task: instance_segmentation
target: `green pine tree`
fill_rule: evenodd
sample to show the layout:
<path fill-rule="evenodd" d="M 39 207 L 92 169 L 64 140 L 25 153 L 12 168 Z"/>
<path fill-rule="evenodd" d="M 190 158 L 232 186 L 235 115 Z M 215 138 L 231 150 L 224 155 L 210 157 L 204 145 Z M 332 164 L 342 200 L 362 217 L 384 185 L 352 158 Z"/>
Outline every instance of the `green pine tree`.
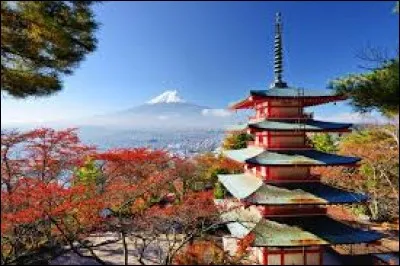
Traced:
<path fill-rule="evenodd" d="M 92 8 L 94 1 L 1 1 L 1 90 L 15 97 L 23 98 L 29 96 L 38 96 L 49 95 L 62 89 L 61 77 L 72 72 L 87 55 L 95 50 L 97 41 L 93 34 L 99 26 L 94 17 Z"/>

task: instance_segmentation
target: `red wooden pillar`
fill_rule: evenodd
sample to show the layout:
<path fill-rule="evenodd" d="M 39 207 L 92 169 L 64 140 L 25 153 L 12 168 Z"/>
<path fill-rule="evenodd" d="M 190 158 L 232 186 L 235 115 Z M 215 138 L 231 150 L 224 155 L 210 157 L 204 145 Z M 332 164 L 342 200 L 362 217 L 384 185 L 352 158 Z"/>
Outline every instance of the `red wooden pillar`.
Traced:
<path fill-rule="evenodd" d="M 319 248 L 319 257 L 320 255 L 319 260 L 319 264 L 322 265 L 323 265 L 323 257 L 324 249 L 321 245 Z"/>
<path fill-rule="evenodd" d="M 263 250 L 263 259 L 262 264 L 264 265 L 268 265 L 268 249 L 267 247 L 263 247 L 262 252 Z"/>
<path fill-rule="evenodd" d="M 268 147 L 269 147 L 273 146 L 271 144 L 271 132 L 269 131 L 265 132 L 267 133 L 267 137 Z"/>
<path fill-rule="evenodd" d="M 280 248 L 281 263 L 281 265 L 285 265 L 285 252 L 283 248 Z"/>

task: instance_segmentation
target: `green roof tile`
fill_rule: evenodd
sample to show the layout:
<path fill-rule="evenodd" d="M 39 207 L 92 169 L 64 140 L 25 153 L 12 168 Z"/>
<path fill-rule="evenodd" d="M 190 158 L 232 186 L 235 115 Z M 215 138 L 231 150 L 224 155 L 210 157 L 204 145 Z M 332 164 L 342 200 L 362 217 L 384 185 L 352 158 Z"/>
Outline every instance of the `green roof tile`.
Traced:
<path fill-rule="evenodd" d="M 218 175 L 219 180 L 230 193 L 236 198 L 241 200 L 246 199 L 246 201 L 255 204 L 266 204 L 270 205 L 283 204 L 329 204 L 352 203 L 357 203 L 362 202 L 368 199 L 365 195 L 351 192 L 340 189 L 318 182 L 311 182 L 301 183 L 297 182 L 293 183 L 264 184 L 260 178 L 250 174 L 233 174 L 229 175 Z"/>
<path fill-rule="evenodd" d="M 311 150 L 290 150 L 268 151 L 258 147 L 249 147 L 244 149 L 223 151 L 224 155 L 232 159 L 240 162 L 249 163 L 260 165 L 344 165 L 357 163 L 361 158 L 344 156 L 326 153 L 310 149 Z"/>
<path fill-rule="evenodd" d="M 239 199 L 245 199 L 256 191 L 263 186 L 263 182 L 261 179 L 249 174 L 234 174 L 230 175 L 218 175 L 219 180 L 228 190 L 232 195 Z"/>
<path fill-rule="evenodd" d="M 368 231 L 356 228 L 350 226 L 323 215 L 319 215 L 302 217 L 276 217 L 260 218 L 255 207 L 253 206 L 247 208 L 238 208 L 228 213 L 221 215 L 222 221 L 228 222 L 227 226 L 230 231 L 232 237 L 242 238 L 252 232 L 255 236 L 255 240 L 252 246 L 266 246 L 275 247 L 296 246 L 313 245 L 346 244 L 369 243 L 381 239 L 384 235 L 375 231 Z"/>
<path fill-rule="evenodd" d="M 335 91 L 333 90 L 323 89 L 319 90 L 305 89 L 292 87 L 289 87 L 285 88 L 272 88 L 264 90 L 250 90 L 250 94 L 254 96 L 275 97 L 297 97 L 301 96 L 306 97 L 324 97 L 335 96 Z"/>
<path fill-rule="evenodd" d="M 301 130 L 310 131 L 320 131 L 339 130 L 346 129 L 352 126 L 352 124 L 346 123 L 326 122 L 314 120 L 308 120 L 303 123 L 299 123 L 298 121 L 285 121 L 267 120 L 255 122 L 250 122 L 247 124 L 241 124 L 228 127 L 227 129 L 231 131 L 242 131 L 248 128 L 261 129 L 265 130 L 288 131 Z"/>

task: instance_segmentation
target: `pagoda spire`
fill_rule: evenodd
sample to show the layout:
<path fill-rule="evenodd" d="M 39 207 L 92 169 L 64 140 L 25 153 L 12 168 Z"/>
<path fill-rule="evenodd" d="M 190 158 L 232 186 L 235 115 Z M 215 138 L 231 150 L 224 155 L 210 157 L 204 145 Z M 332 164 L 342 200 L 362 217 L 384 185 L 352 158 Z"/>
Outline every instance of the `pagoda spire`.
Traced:
<path fill-rule="evenodd" d="M 271 84 L 271 88 L 286 88 L 287 84 L 282 80 L 283 66 L 283 62 L 282 41 L 282 28 L 281 13 L 277 11 L 276 15 L 275 26 L 275 32 L 274 53 L 274 67 L 275 79 L 273 83 Z"/>

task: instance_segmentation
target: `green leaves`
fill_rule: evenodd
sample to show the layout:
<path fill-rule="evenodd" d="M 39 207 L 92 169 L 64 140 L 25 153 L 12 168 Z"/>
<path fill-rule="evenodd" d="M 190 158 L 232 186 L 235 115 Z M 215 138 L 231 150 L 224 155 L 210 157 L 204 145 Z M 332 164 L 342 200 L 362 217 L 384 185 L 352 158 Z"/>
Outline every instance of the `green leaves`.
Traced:
<path fill-rule="evenodd" d="M 83 184 L 88 186 L 91 185 L 96 185 L 98 182 L 100 175 L 101 177 L 101 172 L 99 168 L 96 165 L 94 160 L 88 157 L 83 166 L 79 168 L 75 171 L 75 175 L 74 184 Z"/>
<path fill-rule="evenodd" d="M 362 74 L 354 74 L 334 80 L 330 83 L 330 87 L 337 91 L 335 92 L 340 95 L 345 95 L 351 98 L 353 107 L 358 111 L 363 112 L 367 112 L 375 109 L 389 116 L 399 112 L 399 59 L 396 58 L 369 72 Z"/>
<path fill-rule="evenodd" d="M 245 148 L 247 147 L 247 142 L 253 140 L 253 136 L 249 134 L 245 133 L 235 133 L 228 135 L 224 141 L 223 146 L 224 149 L 229 150 L 233 150 Z"/>
<path fill-rule="evenodd" d="M 318 134 L 314 134 L 310 139 L 315 149 L 321 151 L 331 153 L 338 151 L 338 147 L 333 138 L 329 133 L 316 133 Z"/>
<path fill-rule="evenodd" d="M 2 1 L 1 6 L 1 76 L 2 90 L 15 97 L 39 96 L 48 95 L 61 90 L 62 84 L 61 79 L 63 75 L 71 74 L 88 53 L 95 51 L 97 41 L 93 34 L 98 26 L 91 9 L 92 1 Z"/>
<path fill-rule="evenodd" d="M 220 182 L 216 182 L 215 184 L 214 193 L 214 198 L 217 199 L 223 199 L 225 195 L 225 192 L 223 187 L 221 183 Z"/>
<path fill-rule="evenodd" d="M 365 59 L 368 61 L 373 61 L 379 64 L 379 66 L 366 73 L 360 74 L 351 74 L 334 80 L 330 82 L 329 87 L 335 90 L 338 95 L 347 95 L 352 101 L 351 103 L 356 111 L 363 112 L 368 112 L 376 109 L 386 116 L 391 117 L 399 113 L 399 58 L 397 53 L 397 56 L 390 60 L 383 60 L 379 57 L 369 58 Z M 399 2 L 397 1 L 393 11 L 398 14 L 399 10 Z"/>

